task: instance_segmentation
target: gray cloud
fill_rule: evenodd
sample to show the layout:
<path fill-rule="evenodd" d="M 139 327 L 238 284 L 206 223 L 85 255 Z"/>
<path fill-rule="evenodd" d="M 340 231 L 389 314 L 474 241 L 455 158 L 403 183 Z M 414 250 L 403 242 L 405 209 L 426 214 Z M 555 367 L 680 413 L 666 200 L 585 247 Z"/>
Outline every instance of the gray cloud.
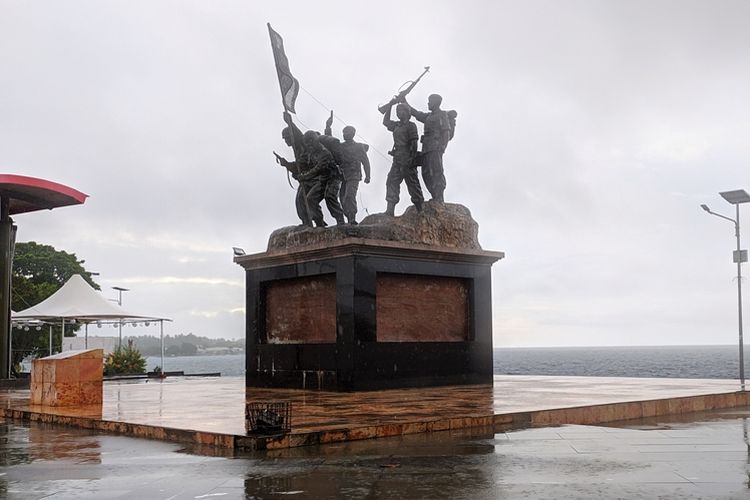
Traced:
<path fill-rule="evenodd" d="M 271 150 L 288 153 L 280 137 L 280 101 L 265 24 L 269 20 L 284 37 L 293 72 L 305 87 L 298 100 L 298 118 L 308 127 L 321 128 L 328 112 L 312 95 L 357 129 L 372 144 L 373 184 L 362 188 L 362 204 L 371 213 L 383 211 L 387 160 L 374 151 L 388 151 L 390 139 L 375 108 L 428 64 L 433 67 L 409 100 L 424 109 L 428 93 L 441 92 L 445 106 L 459 111 L 457 134 L 446 155 L 449 200 L 467 205 L 479 223 L 482 245 L 509 253 L 494 269 L 495 338 L 502 345 L 729 343 L 734 339 L 730 225 L 706 216 L 696 206 L 705 201 L 726 212 L 730 209 L 715 192 L 747 187 L 747 132 L 750 128 L 750 34 L 745 26 L 750 9 L 746 2 L 469 2 L 285 3 L 142 1 L 0 2 L 0 164 L 5 172 L 49 178 L 91 194 L 85 206 L 17 217 L 20 240 L 36 239 L 79 254 L 108 286 L 139 278 L 125 304 L 176 318 L 173 328 L 204 335 L 243 336 L 241 287 L 225 285 L 242 279 L 241 269 L 231 263 L 231 246 L 243 246 L 249 252 L 262 251 L 273 228 L 295 223 L 293 196 L 282 170 L 273 163 Z"/>

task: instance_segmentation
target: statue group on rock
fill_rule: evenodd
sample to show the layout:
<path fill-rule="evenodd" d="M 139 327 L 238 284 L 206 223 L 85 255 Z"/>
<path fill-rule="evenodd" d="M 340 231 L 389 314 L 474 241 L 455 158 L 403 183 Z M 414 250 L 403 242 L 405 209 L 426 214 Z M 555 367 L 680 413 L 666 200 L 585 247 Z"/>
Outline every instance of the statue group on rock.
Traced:
<path fill-rule="evenodd" d="M 328 211 L 338 225 L 357 224 L 357 193 L 364 174 L 364 184 L 370 184 L 371 168 L 367 153 L 370 146 L 355 141 L 356 129 L 346 125 L 342 131 L 342 141 L 332 135 L 333 111 L 325 124 L 324 135 L 311 129 L 303 133 L 293 122 L 291 115 L 285 111 L 283 117 L 287 126 L 282 130 L 282 139 L 292 148 L 294 160 L 289 160 L 275 153 L 277 162 L 288 170 L 298 184 L 295 200 L 297 215 L 304 226 L 326 227 L 321 205 L 324 199 Z M 425 201 L 417 169 L 422 168 L 422 180 L 433 201 L 443 203 L 446 184 L 443 165 L 443 155 L 449 141 L 453 138 L 457 112 L 441 110 L 442 97 L 437 94 L 429 95 L 427 112 L 416 110 L 406 100 L 406 95 L 420 79 L 418 78 L 409 88 L 378 108 L 383 115 L 382 123 L 393 135 L 393 146 L 389 154 L 394 158 L 386 180 L 386 215 L 393 216 L 400 197 L 401 183 L 405 182 L 412 203 L 419 212 Z M 421 138 L 413 118 L 424 124 Z M 396 120 L 392 119 L 392 109 L 396 107 Z"/>

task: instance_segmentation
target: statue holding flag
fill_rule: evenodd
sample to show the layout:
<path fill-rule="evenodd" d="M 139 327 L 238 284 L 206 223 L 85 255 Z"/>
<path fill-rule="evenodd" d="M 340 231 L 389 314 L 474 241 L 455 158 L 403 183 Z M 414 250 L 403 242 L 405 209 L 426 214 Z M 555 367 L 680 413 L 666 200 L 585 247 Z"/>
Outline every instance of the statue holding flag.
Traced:
<path fill-rule="evenodd" d="M 309 208 L 307 202 L 307 193 L 310 189 L 299 178 L 300 171 L 297 163 L 302 157 L 304 152 L 303 135 L 299 128 L 292 122 L 290 116 L 289 125 L 282 130 L 282 138 L 288 146 L 292 147 L 294 156 L 294 160 L 290 162 L 274 152 L 277 163 L 286 168 L 291 175 L 298 181 L 298 185 L 295 200 L 295 207 L 299 218 L 304 226 L 312 226 L 312 220 L 309 213 Z M 285 117 L 289 114 L 285 112 Z"/>
<path fill-rule="evenodd" d="M 291 73 L 288 60 L 285 54 L 282 37 L 272 29 L 269 22 L 268 27 L 274 59 L 282 96 L 282 103 L 285 111 L 292 113 L 296 113 L 295 108 L 295 102 L 299 92 L 299 82 Z"/>
<path fill-rule="evenodd" d="M 320 135 L 317 131 L 308 130 L 303 134 L 292 121 L 290 114 L 285 112 L 284 119 L 288 125 L 282 132 L 282 136 L 289 146 L 294 144 L 295 160 L 289 161 L 275 153 L 277 163 L 286 168 L 299 183 L 295 203 L 296 209 L 303 225 L 321 227 L 326 226 L 320 206 L 324 199 L 329 212 L 339 225 L 345 224 L 344 213 L 338 198 L 341 185 L 341 174 L 332 152 L 321 144 Z"/>
<path fill-rule="evenodd" d="M 299 82 L 291 73 L 288 60 L 286 56 L 282 37 L 267 22 L 273 55 L 280 87 L 285 118 L 289 112 L 295 113 L 295 103 L 299 90 Z M 294 162 L 289 162 L 275 153 L 277 163 L 287 168 L 294 178 L 299 181 L 299 169 L 296 163 L 301 157 L 303 152 L 302 133 L 290 119 L 287 123 L 287 127 L 282 130 L 282 139 L 292 148 L 295 158 Z M 307 205 L 307 190 L 305 184 L 300 181 L 297 190 L 295 201 L 296 211 L 303 225 L 312 226 L 309 207 Z"/>
<path fill-rule="evenodd" d="M 324 198 L 329 211 L 338 224 L 345 224 L 344 215 L 338 197 L 341 181 L 341 174 L 332 154 L 320 144 L 319 133 L 310 130 L 303 134 L 294 123 L 290 113 L 295 113 L 294 105 L 299 91 L 299 84 L 290 71 L 288 60 L 284 51 L 283 40 L 279 34 L 272 29 L 269 22 L 268 27 L 281 93 L 284 110 L 283 116 L 287 126 L 282 132 L 283 139 L 294 150 L 295 160 L 291 162 L 274 153 L 278 163 L 286 168 L 299 183 L 295 202 L 297 213 L 303 225 L 310 226 L 314 223 L 318 227 L 326 226 L 320 206 L 321 202 Z"/>

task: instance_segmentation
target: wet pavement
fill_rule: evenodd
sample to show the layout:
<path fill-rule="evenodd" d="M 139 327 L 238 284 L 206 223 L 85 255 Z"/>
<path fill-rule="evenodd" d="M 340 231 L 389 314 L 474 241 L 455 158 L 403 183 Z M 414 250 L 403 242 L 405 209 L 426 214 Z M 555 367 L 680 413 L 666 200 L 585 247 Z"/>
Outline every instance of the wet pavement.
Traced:
<path fill-rule="evenodd" d="M 212 443 L 222 447 L 280 448 L 511 423 L 534 424 L 593 424 L 630 418 L 687 412 L 712 408 L 725 408 L 750 404 L 750 393 L 738 392 L 738 382 L 731 380 L 667 379 L 591 377 L 496 376 L 492 385 L 433 387 L 345 393 L 283 389 L 246 388 L 242 377 L 170 378 L 163 380 L 106 382 L 103 388 L 103 404 L 90 406 L 56 407 L 31 405 L 29 391 L 16 389 L 0 390 L 0 415 L 59 423 L 137 436 L 184 442 Z M 245 436 L 245 403 L 283 401 L 291 403 L 291 434 L 285 438 L 262 440 Z"/>
<path fill-rule="evenodd" d="M 443 432 L 234 455 L 218 448 L 199 448 L 36 423 L 1 422 L 0 427 L 0 499 L 161 499 L 314 498 L 628 498 L 750 498 L 748 427 L 750 407 L 735 409 L 628 422 L 607 426 L 568 425 L 493 433 L 479 431 Z"/>

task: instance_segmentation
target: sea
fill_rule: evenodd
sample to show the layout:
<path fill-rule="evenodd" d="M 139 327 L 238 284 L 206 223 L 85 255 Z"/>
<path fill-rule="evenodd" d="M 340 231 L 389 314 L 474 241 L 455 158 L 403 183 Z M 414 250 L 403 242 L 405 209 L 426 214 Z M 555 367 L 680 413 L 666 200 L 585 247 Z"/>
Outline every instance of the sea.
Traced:
<path fill-rule="evenodd" d="M 494 348 L 494 373 L 498 375 L 542 375 L 565 376 L 629 377 L 737 379 L 739 370 L 738 346 L 720 345 L 716 346 L 673 346 L 591 347 Z M 219 373 L 223 376 L 244 376 L 245 366 L 245 354 L 228 355 L 182 356 L 164 357 L 164 371 L 182 371 L 186 374 Z M 160 357 L 147 357 L 147 366 L 150 371 L 161 364 Z"/>

